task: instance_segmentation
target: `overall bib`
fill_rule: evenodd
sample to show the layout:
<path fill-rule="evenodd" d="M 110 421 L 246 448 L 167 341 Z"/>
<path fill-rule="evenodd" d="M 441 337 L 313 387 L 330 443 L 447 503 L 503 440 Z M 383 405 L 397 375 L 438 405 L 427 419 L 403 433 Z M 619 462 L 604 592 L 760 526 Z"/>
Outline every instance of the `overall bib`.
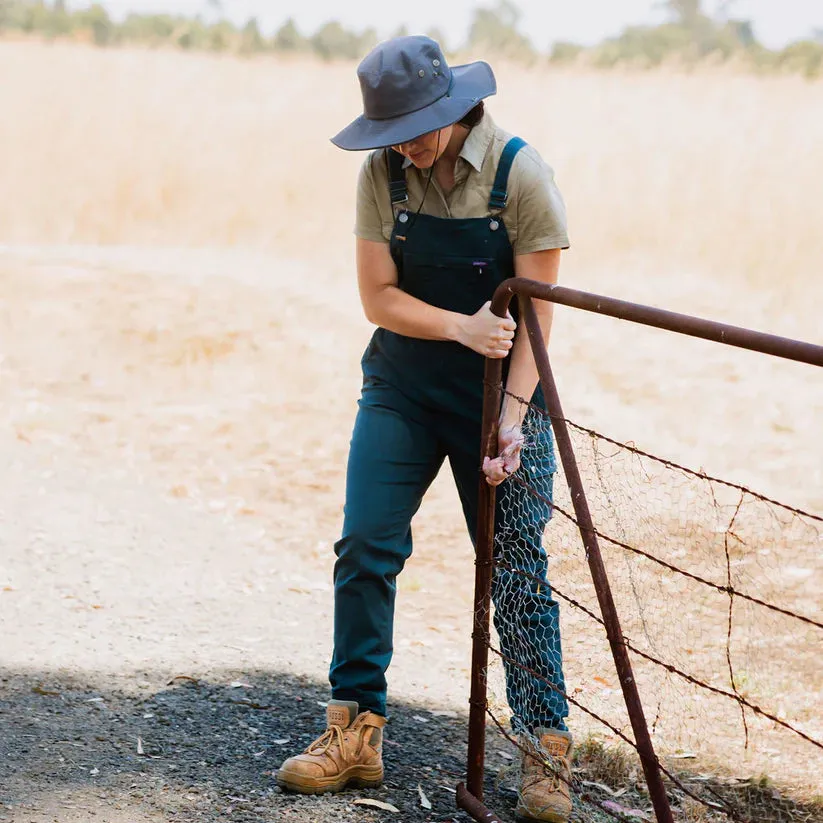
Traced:
<path fill-rule="evenodd" d="M 476 528 L 484 367 L 484 357 L 456 342 L 412 339 L 381 328 L 376 331 L 362 359 L 364 380 L 348 463 L 344 525 L 341 539 L 336 543 L 334 652 L 330 672 L 333 699 L 358 701 L 361 709 L 386 714 L 386 672 L 392 656 L 396 579 L 412 551 L 411 520 L 445 459 L 449 460 L 471 539 Z M 541 540 L 552 508 L 512 482 L 499 485 L 495 552 L 529 577 L 496 568 L 493 581 L 494 617 L 502 652 L 545 677 L 555 688 L 514 666 L 506 666 L 507 697 L 516 729 L 544 727 L 565 730 L 567 708 L 562 670 L 558 607 L 552 596 L 546 579 L 547 561 Z M 500 213 L 506 204 L 509 170 L 524 141 L 514 137 L 504 148 L 491 193 L 488 217 L 455 219 L 397 211 L 390 247 L 402 290 L 436 307 L 472 315 L 492 296 L 497 285 L 514 275 L 514 253 Z M 522 455 L 523 469 L 544 498 L 550 499 L 556 463 L 549 428 Z M 395 207 L 408 201 L 402 156 L 387 149 L 392 203 Z M 506 557 L 507 547 L 517 547 L 516 561 Z M 463 585 L 470 586 L 474 575 L 466 568 Z M 532 402 L 544 406 L 539 387 Z M 510 361 L 504 360 L 504 381 Z"/>

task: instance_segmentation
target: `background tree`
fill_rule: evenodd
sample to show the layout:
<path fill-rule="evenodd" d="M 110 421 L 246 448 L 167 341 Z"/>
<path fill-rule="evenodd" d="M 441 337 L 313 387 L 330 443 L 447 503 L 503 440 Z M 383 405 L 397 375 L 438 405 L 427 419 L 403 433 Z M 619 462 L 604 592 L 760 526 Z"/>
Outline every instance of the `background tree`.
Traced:
<path fill-rule="evenodd" d="M 572 63 L 578 60 L 585 51 L 584 47 L 576 43 L 564 41 L 558 41 L 553 44 L 550 54 L 550 61 L 554 63 Z"/>
<path fill-rule="evenodd" d="M 80 10 L 73 15 L 74 28 L 90 32 L 92 41 L 96 46 L 107 46 L 112 44 L 116 41 L 118 34 L 117 29 L 104 7 L 98 3 L 94 3 L 89 8 Z"/>
<path fill-rule="evenodd" d="M 289 18 L 285 22 L 277 31 L 274 36 L 272 42 L 272 48 L 278 51 L 289 52 L 295 52 L 306 49 L 308 45 L 307 40 L 299 32 L 293 19 Z"/>
<path fill-rule="evenodd" d="M 823 45 L 810 39 L 790 44 L 778 54 L 777 65 L 780 69 L 795 73 L 800 73 L 810 79 L 814 79 L 823 76 Z"/>
<path fill-rule="evenodd" d="M 174 34 L 179 24 L 179 20 L 169 15 L 158 15 L 130 14 L 119 27 L 119 32 L 120 39 L 126 42 L 141 43 L 157 46 L 169 42 Z"/>
<path fill-rule="evenodd" d="M 250 18 L 242 30 L 240 36 L 240 42 L 239 47 L 240 53 L 248 55 L 258 53 L 266 50 L 267 46 L 266 42 L 261 33 L 256 18 Z"/>
<path fill-rule="evenodd" d="M 323 25 L 313 36 L 310 41 L 313 51 L 326 61 L 340 58 L 347 59 L 357 59 L 362 56 L 360 52 L 360 37 L 347 30 L 336 20 Z"/>
<path fill-rule="evenodd" d="M 176 37 L 176 44 L 181 48 L 188 50 L 204 50 L 208 47 L 209 37 L 208 28 L 199 17 L 191 21 L 187 21 L 178 29 Z"/>
<path fill-rule="evenodd" d="M 441 29 L 435 26 L 428 29 L 426 33 L 429 37 L 438 42 L 444 54 L 451 54 L 450 50 L 448 46 L 447 38 Z"/>
<path fill-rule="evenodd" d="M 701 19 L 705 16 L 702 11 L 702 0 L 666 0 L 662 5 L 669 13 L 675 22 L 687 29 L 695 29 Z"/>
<path fill-rule="evenodd" d="M 65 0 L 55 0 L 51 9 L 44 9 L 45 13 L 42 24 L 42 32 L 47 38 L 51 39 L 63 36 L 67 36 L 73 31 L 73 23 L 71 15 L 67 10 Z"/>
<path fill-rule="evenodd" d="M 521 13 L 511 0 L 499 0 L 495 7 L 481 7 L 476 9 L 469 33 L 469 45 L 471 49 L 532 62 L 536 55 L 534 47 L 528 38 L 519 32 L 518 27 Z"/>
<path fill-rule="evenodd" d="M 736 38 L 742 47 L 748 49 L 755 45 L 757 42 L 752 22 L 748 20 L 731 20 L 728 24 L 733 30 Z"/>
<path fill-rule="evenodd" d="M 207 47 L 211 50 L 217 52 L 222 52 L 231 49 L 237 39 L 237 31 L 234 25 L 230 22 L 226 20 L 221 20 L 208 28 Z"/>
<path fill-rule="evenodd" d="M 324 60 L 359 60 L 379 41 L 374 27 L 358 33 L 333 20 L 321 26 L 310 38 L 304 37 L 290 18 L 269 39 L 262 33 L 256 20 L 251 18 L 240 30 L 223 17 L 223 0 L 200 0 L 207 18 L 162 14 L 131 14 L 120 24 L 112 20 L 100 2 L 80 7 L 65 0 L 0 0 L 0 31 L 16 31 L 49 39 L 65 37 L 89 41 L 101 46 L 132 44 L 253 54 L 271 49 L 281 52 L 311 51 Z M 704 60 L 718 61 L 734 58 L 758 72 L 792 71 L 813 78 L 823 76 L 823 29 L 814 29 L 807 38 L 773 51 L 757 41 L 752 21 L 733 18 L 733 10 L 738 0 L 718 0 L 714 17 L 706 13 L 702 0 L 662 0 L 657 6 L 666 12 L 667 20 L 660 25 L 630 26 L 618 35 L 590 48 L 567 42 L 555 42 L 550 51 L 550 61 L 556 64 L 569 64 L 578 61 L 605 68 L 621 64 L 652 68 L 668 61 L 691 64 Z M 495 4 L 475 9 L 467 42 L 472 51 L 532 62 L 539 56 L 530 40 L 520 30 L 521 14 L 513 0 L 492 0 Z M 429 33 L 449 53 L 442 31 L 430 28 Z M 409 34 L 404 24 L 392 36 Z"/>
<path fill-rule="evenodd" d="M 359 35 L 359 57 L 363 56 L 376 46 L 380 39 L 378 36 L 377 32 L 373 27 L 369 27 Z"/>

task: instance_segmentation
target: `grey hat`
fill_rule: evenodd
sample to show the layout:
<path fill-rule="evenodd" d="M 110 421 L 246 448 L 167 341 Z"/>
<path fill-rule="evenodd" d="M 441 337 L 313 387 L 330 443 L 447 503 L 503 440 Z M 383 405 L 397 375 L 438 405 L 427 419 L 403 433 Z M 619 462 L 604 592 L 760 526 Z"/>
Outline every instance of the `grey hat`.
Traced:
<path fill-rule="evenodd" d="M 496 82 L 490 66 L 481 61 L 450 68 L 437 42 L 426 36 L 405 36 L 391 39 L 376 46 L 361 62 L 357 71 L 363 99 L 363 114 L 331 139 L 335 145 L 346 150 L 362 150 L 386 147 L 410 141 L 419 136 L 457 122 L 481 100 L 496 93 Z"/>

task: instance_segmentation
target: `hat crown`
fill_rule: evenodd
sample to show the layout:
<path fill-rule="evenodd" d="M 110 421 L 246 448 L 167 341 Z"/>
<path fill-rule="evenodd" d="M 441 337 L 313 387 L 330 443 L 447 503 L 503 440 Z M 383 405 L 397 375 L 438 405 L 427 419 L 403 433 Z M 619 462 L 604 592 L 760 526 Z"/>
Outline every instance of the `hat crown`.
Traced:
<path fill-rule="evenodd" d="M 382 120 L 401 116 L 422 109 L 448 94 L 451 82 L 451 73 L 441 49 L 437 42 L 426 36 L 414 35 L 394 38 L 377 45 L 361 62 L 357 71 L 362 93 L 364 116 L 369 119 Z"/>

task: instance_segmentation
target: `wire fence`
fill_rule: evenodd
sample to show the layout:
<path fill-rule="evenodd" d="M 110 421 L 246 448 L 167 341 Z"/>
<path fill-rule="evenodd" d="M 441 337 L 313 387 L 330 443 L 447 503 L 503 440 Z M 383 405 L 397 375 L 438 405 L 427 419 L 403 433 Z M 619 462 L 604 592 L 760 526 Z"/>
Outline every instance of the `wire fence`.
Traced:
<path fill-rule="evenodd" d="M 566 820 L 561 793 L 574 798 L 571 821 L 739 821 L 743 823 L 823 822 L 818 788 L 823 759 L 823 724 L 820 714 L 823 614 L 819 601 L 823 554 L 821 517 L 656 456 L 565 419 L 533 300 L 538 299 L 823 368 L 822 346 L 567 288 L 513 277 L 496 289 L 491 310 L 502 317 L 516 294 L 548 411 L 511 395 L 505 400 L 522 406 L 524 443 L 521 467 L 495 492 L 481 482 L 477 540 L 467 782 L 458 787 L 458 804 L 475 819 L 493 823 L 503 820 L 482 803 L 489 773 L 496 774 L 494 805 L 538 820 Z M 497 454 L 497 420 L 504 393 L 502 362 L 486 360 L 482 456 Z M 772 788 L 771 782 L 817 796 L 817 803 L 796 803 Z M 557 791 L 551 797 L 533 792 L 535 772 Z M 578 756 L 570 763 L 566 719 L 578 741 Z"/>
<path fill-rule="evenodd" d="M 820 588 L 823 577 L 823 519 L 740 486 L 682 466 L 566 420 L 614 600 L 657 759 L 675 819 L 749 822 L 823 820 L 823 811 L 789 802 L 772 788 L 772 783 L 813 793 L 823 769 L 823 715 L 821 708 L 823 633 Z M 570 487 L 556 461 L 549 413 L 510 395 L 509 401 L 523 405 L 525 442 L 521 467 L 497 492 L 491 593 L 494 602 L 486 708 L 493 734 L 487 742 L 487 763 L 496 778 L 499 807 L 518 802 L 521 761 L 539 757 L 548 771 L 568 781 L 576 805 L 572 821 L 654 820 L 636 754 L 636 745 L 591 573 L 580 544 L 580 528 Z M 565 714 L 578 742 L 578 756 L 570 775 L 545 746 L 544 731 L 561 725 Z"/>

